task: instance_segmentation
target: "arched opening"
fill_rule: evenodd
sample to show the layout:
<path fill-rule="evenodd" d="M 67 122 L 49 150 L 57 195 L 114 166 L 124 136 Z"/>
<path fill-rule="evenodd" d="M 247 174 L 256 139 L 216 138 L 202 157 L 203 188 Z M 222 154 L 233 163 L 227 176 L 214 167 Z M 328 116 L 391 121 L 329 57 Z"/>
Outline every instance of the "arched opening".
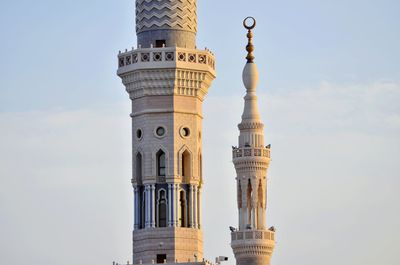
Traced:
<path fill-rule="evenodd" d="M 142 185 L 142 157 L 141 153 L 138 153 L 136 156 L 136 181 L 138 185 Z"/>
<path fill-rule="evenodd" d="M 161 150 L 159 150 L 156 155 L 157 165 L 156 164 L 157 170 L 157 175 L 160 176 L 165 176 L 166 174 L 166 164 L 165 153 Z"/>
<path fill-rule="evenodd" d="M 191 156 L 188 150 L 185 150 L 182 154 L 181 160 L 182 162 L 182 166 L 181 170 L 183 181 L 183 183 L 189 183 L 191 178 Z"/>
<path fill-rule="evenodd" d="M 158 215 L 157 226 L 160 227 L 166 227 L 167 225 L 167 206 L 166 191 L 162 189 L 162 190 L 159 191 L 158 198 L 158 209 L 157 211 Z"/>
<path fill-rule="evenodd" d="M 179 218 L 179 223 L 181 227 L 187 227 L 187 207 L 186 198 L 186 194 L 184 190 L 181 190 L 180 192 L 179 201 L 180 205 Z"/>
<path fill-rule="evenodd" d="M 251 227 L 252 221 L 251 223 L 252 217 L 252 187 L 250 179 L 248 180 L 247 195 L 247 217 L 248 217 L 247 221 L 247 225 L 250 225 Z"/>

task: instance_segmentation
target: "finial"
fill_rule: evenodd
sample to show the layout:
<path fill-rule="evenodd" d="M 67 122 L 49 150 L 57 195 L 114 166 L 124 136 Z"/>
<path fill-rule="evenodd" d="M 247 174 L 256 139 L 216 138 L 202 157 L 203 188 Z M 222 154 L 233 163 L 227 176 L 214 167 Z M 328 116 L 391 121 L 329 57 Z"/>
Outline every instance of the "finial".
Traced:
<path fill-rule="evenodd" d="M 252 54 L 254 50 L 254 46 L 252 42 L 253 35 L 252 30 L 253 29 L 254 29 L 256 25 L 256 21 L 254 17 L 248 16 L 250 17 L 245 18 L 243 22 L 244 27 L 248 30 L 247 36 L 248 40 L 248 45 L 247 43 L 246 49 L 248 53 L 246 58 L 248 63 L 253 63 L 255 58 L 253 54 Z"/>

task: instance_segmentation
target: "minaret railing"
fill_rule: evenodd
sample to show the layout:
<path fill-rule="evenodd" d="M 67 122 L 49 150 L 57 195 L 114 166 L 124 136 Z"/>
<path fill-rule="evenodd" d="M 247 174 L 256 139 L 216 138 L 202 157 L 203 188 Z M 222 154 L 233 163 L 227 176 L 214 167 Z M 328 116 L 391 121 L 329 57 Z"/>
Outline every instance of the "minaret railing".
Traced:
<path fill-rule="evenodd" d="M 244 147 L 234 147 L 232 150 L 232 156 L 235 160 L 235 158 L 248 157 L 265 157 L 270 158 L 270 149 L 268 148 L 264 148 Z"/>
<path fill-rule="evenodd" d="M 118 65 L 119 69 L 132 65 L 143 63 L 160 62 L 158 63 L 167 62 L 177 62 L 194 64 L 205 65 L 209 66 L 211 69 L 215 70 L 215 61 L 213 53 L 209 49 L 203 50 L 191 49 L 176 47 L 161 47 L 159 48 L 143 48 L 133 49 L 130 51 L 120 52 L 118 56 Z"/>
<path fill-rule="evenodd" d="M 273 231 L 267 230 L 269 231 L 263 230 L 251 230 L 249 231 L 236 231 L 231 233 L 231 237 L 232 241 L 243 240 L 248 240 L 250 239 L 255 240 L 259 239 L 260 240 L 275 240 L 275 232 Z"/>

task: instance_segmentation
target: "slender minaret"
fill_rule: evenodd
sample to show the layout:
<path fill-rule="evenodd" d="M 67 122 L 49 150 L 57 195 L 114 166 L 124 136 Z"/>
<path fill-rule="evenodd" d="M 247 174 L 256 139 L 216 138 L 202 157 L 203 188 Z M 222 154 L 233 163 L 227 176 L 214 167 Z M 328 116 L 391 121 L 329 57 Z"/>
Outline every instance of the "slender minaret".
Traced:
<path fill-rule="evenodd" d="M 256 89 L 258 82 L 258 72 L 256 64 L 254 62 L 252 38 L 253 36 L 252 29 L 254 29 L 256 22 L 254 18 L 249 17 L 245 19 L 243 24 L 248 31 L 247 62 L 244 68 L 242 77 L 246 91 L 244 109 L 242 116 L 242 120 L 238 127 L 240 131 L 238 147 L 233 147 L 233 161 L 237 174 L 236 178 L 237 182 L 237 200 L 239 219 L 239 227 L 231 232 L 231 246 L 235 255 L 237 265 L 269 265 L 271 256 L 275 245 L 274 238 L 274 228 L 266 229 L 266 211 L 267 171 L 270 160 L 270 146 L 265 146 L 263 129 L 264 127 L 259 113 L 256 93 Z"/>
<path fill-rule="evenodd" d="M 203 244 L 201 220 L 202 162 L 202 103 L 215 76 L 215 58 L 209 50 L 197 50 L 196 45 L 197 19 L 196 8 L 196 0 L 136 0 L 136 28 L 138 48 L 123 52 L 118 55 L 119 67 L 117 73 L 121 78 L 132 102 L 132 136 L 133 168 L 132 181 L 134 197 L 133 252 L 133 264 L 200 262 L 203 260 Z"/>

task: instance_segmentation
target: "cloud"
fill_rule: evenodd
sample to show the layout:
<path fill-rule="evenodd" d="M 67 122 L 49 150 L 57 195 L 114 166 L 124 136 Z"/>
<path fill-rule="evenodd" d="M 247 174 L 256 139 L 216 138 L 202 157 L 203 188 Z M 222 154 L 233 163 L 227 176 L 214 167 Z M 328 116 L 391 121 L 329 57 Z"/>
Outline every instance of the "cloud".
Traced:
<path fill-rule="evenodd" d="M 272 143 L 272 159 L 269 171 L 269 199 L 268 222 L 278 228 L 276 249 L 273 259 L 274 264 L 332 264 L 366 265 L 380 263 L 391 265 L 399 263 L 396 246 L 400 244 L 396 226 L 400 222 L 398 190 L 400 166 L 397 159 L 400 155 L 399 120 L 400 85 L 392 82 L 380 82 L 364 85 L 341 85 L 324 82 L 316 88 L 286 91 L 275 90 L 259 91 L 260 110 L 264 118 L 267 143 Z M 132 193 L 130 183 L 131 160 L 129 102 L 123 104 L 78 110 L 35 111 L 16 113 L 0 113 L 0 225 L 2 260 L 5 264 L 43 263 L 72 264 L 104 263 L 131 259 Z M 211 92 L 204 104 L 203 149 L 205 187 L 203 193 L 203 229 L 205 236 L 205 251 L 208 259 L 221 255 L 231 256 L 228 264 L 235 264 L 231 250 L 228 226 L 237 224 L 235 174 L 231 159 L 231 145 L 237 145 L 238 128 L 243 107 L 242 95 L 215 96 Z M 370 242 L 374 242 L 374 250 L 369 252 Z"/>
<path fill-rule="evenodd" d="M 131 228 L 130 167 L 130 136 L 129 107 L 119 105 L 101 108 L 71 111 L 37 111 L 18 113 L 0 113 L 1 140 L 0 165 L 0 227 L 2 255 L 2 262 L 12 264 L 22 264 L 28 261 L 36 264 L 44 263 L 67 264 L 84 264 L 102 262 L 110 262 L 117 257 L 129 258 L 131 239 L 129 232 Z M 124 230 L 123 234 L 118 232 Z"/>
<path fill-rule="evenodd" d="M 301 90 L 283 91 L 275 90 L 269 95 L 264 94 L 262 100 L 271 103 L 267 116 L 276 121 L 277 117 L 284 121 L 277 123 L 288 131 L 303 132 L 308 133 L 325 134 L 341 132 L 341 131 L 370 134 L 397 134 L 400 130 L 400 128 L 396 122 L 399 117 L 400 107 L 398 103 L 400 99 L 400 84 L 391 82 L 378 82 L 366 85 L 339 85 L 326 82 L 322 82 L 319 87 Z"/>
<path fill-rule="evenodd" d="M 272 159 L 269 171 L 269 200 L 268 223 L 278 228 L 278 241 L 273 263 L 290 264 L 372 264 L 385 256 L 386 264 L 395 264 L 399 261 L 392 245 L 399 245 L 399 234 L 393 235 L 394 225 L 400 218 L 393 210 L 398 208 L 400 197 L 396 190 L 400 183 L 398 176 L 400 151 L 400 128 L 397 123 L 400 112 L 400 84 L 391 82 L 380 82 L 364 85 L 359 84 L 343 85 L 322 82 L 318 87 L 300 90 L 274 90 L 263 93 L 259 87 L 260 110 L 264 119 L 267 144 L 272 142 Z M 221 97 L 209 97 L 205 109 L 206 120 L 204 127 L 206 143 L 205 158 L 207 184 L 205 188 L 211 194 L 224 193 L 218 200 L 211 196 L 205 198 L 208 205 L 213 205 L 213 210 L 209 209 L 206 227 L 212 226 L 215 230 L 224 232 L 217 238 L 214 230 L 205 230 L 206 250 L 214 256 L 231 253 L 227 227 L 236 223 L 235 173 L 230 158 L 230 145 L 236 145 L 238 132 L 236 125 L 239 121 L 243 106 L 242 94 Z M 370 241 L 366 231 L 379 227 L 378 244 L 372 252 L 363 253 Z"/>

